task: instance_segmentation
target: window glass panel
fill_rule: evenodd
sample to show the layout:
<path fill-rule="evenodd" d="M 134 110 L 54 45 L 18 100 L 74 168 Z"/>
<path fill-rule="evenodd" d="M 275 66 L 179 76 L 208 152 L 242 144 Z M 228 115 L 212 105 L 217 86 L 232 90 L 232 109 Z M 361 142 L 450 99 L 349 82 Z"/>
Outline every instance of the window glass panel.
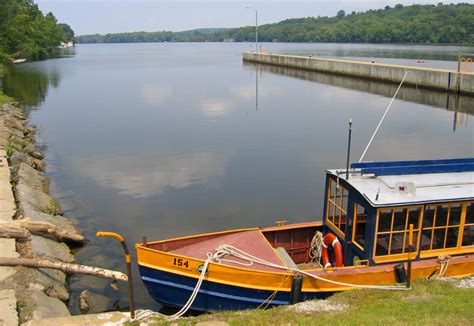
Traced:
<path fill-rule="evenodd" d="M 433 226 L 433 221 L 435 208 L 432 206 L 427 206 L 424 212 L 423 221 L 423 228 L 429 227 Z"/>
<path fill-rule="evenodd" d="M 450 248 L 457 247 L 457 243 L 459 231 L 459 227 L 449 227 L 447 233 L 446 243 L 446 247 L 444 248 Z"/>
<path fill-rule="evenodd" d="M 464 230 L 462 242 L 462 246 L 470 246 L 474 245 L 474 225 L 470 225 L 465 227 Z"/>
<path fill-rule="evenodd" d="M 450 208 L 449 225 L 459 225 L 460 223 L 462 208 L 462 206 L 458 204 L 454 204 L 450 206 Z"/>
<path fill-rule="evenodd" d="M 377 236 L 376 256 L 379 256 L 388 255 L 389 242 L 390 238 L 390 234 L 383 234 Z"/>
<path fill-rule="evenodd" d="M 335 227 L 341 231 L 341 233 L 344 233 L 345 229 L 347 209 L 348 199 L 348 191 L 340 185 L 338 186 L 335 180 L 330 179 L 328 188 L 330 189 L 327 205 L 327 220 L 332 223 Z"/>
<path fill-rule="evenodd" d="M 342 202 L 341 207 L 343 210 L 343 211 L 347 212 L 348 202 L 348 191 L 346 189 L 342 188 Z"/>
<path fill-rule="evenodd" d="M 470 203 L 469 205 L 468 203 L 466 214 L 465 224 L 470 224 L 474 223 L 474 203 Z"/>
<path fill-rule="evenodd" d="M 378 232 L 385 232 L 390 231 L 391 226 L 392 210 L 381 210 L 379 214 L 379 221 L 378 228 Z"/>
<path fill-rule="evenodd" d="M 398 232 L 392 234 L 392 238 L 390 254 L 399 254 L 404 252 L 403 247 L 404 242 L 404 238 L 405 232 Z"/>
<path fill-rule="evenodd" d="M 363 249 L 365 245 L 365 232 L 366 228 L 367 216 L 366 210 L 363 206 L 356 204 L 355 207 L 355 211 L 356 215 L 355 218 L 356 224 L 355 222 L 354 240 L 360 245 L 361 245 Z"/>
<path fill-rule="evenodd" d="M 435 229 L 434 231 L 434 235 L 433 240 L 432 249 L 440 249 L 444 248 L 444 242 L 446 230 L 445 228 L 440 228 L 442 229 Z"/>
<path fill-rule="evenodd" d="M 330 180 L 330 198 L 334 199 L 335 198 L 336 190 L 336 182 L 331 179 Z"/>
<path fill-rule="evenodd" d="M 430 250 L 431 238 L 432 234 L 432 230 L 430 229 L 426 230 L 425 229 L 422 233 L 421 246 L 421 250 Z"/>
<path fill-rule="evenodd" d="M 436 226 L 445 226 L 447 225 L 447 221 L 449 206 L 437 206 L 436 211 Z"/>
<path fill-rule="evenodd" d="M 413 224 L 414 228 L 415 229 L 416 229 L 418 224 L 419 224 L 419 220 L 421 211 L 421 208 L 411 208 L 409 211 L 408 218 L 407 229 L 409 229 L 410 224 Z"/>
<path fill-rule="evenodd" d="M 394 214 L 393 229 L 391 230 L 396 231 L 405 230 L 406 221 L 407 213 L 407 209 L 396 209 Z"/>
<path fill-rule="evenodd" d="M 379 210 L 379 219 L 377 233 L 376 256 L 391 255 L 402 254 L 407 252 L 409 231 L 409 221 L 414 227 L 413 237 L 414 241 L 413 245 L 417 251 L 418 245 L 418 236 L 420 229 L 420 216 L 422 209 L 421 207 L 415 207 L 411 208 L 399 208 Z M 431 233 L 426 233 L 426 239 L 423 244 L 429 248 L 430 244 Z M 393 224 L 392 221 L 392 212 L 393 214 Z"/>

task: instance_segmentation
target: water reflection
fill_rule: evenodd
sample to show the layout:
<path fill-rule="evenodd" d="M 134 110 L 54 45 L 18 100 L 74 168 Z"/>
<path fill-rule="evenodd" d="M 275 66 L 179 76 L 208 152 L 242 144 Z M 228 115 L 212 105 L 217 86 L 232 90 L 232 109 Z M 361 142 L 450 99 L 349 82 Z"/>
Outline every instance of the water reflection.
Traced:
<path fill-rule="evenodd" d="M 333 75 L 310 71 L 294 69 L 284 67 L 259 64 L 244 62 L 244 66 L 262 71 L 269 72 L 273 74 L 282 75 L 291 77 L 330 85 L 369 93 L 376 94 L 391 98 L 397 89 L 398 85 L 342 76 Z M 422 90 L 411 87 L 405 86 L 400 91 L 397 98 L 402 100 L 431 106 L 457 112 L 464 112 L 470 114 L 474 114 L 474 97 L 450 94 L 437 91 Z M 331 92 L 329 96 L 336 95 Z"/>
<path fill-rule="evenodd" d="M 170 87 L 166 87 L 159 85 L 144 85 L 142 89 L 142 94 L 144 99 L 150 104 L 154 106 L 158 106 L 162 105 L 165 101 L 171 98 L 173 94 L 173 89 Z"/>
<path fill-rule="evenodd" d="M 200 104 L 201 112 L 207 116 L 213 118 L 217 117 L 222 116 L 230 112 L 230 110 L 234 107 L 234 103 L 231 100 L 223 98 L 219 99 L 220 98 L 209 98 L 205 99 L 201 99 Z"/>
<path fill-rule="evenodd" d="M 140 157 L 132 156 L 93 156 L 75 160 L 72 167 L 81 177 L 91 178 L 101 187 L 117 191 L 119 195 L 126 195 L 138 198 L 145 198 L 158 196 L 167 190 L 185 188 L 193 185 L 204 184 L 212 188 L 212 184 L 219 182 L 219 177 L 224 174 L 227 158 L 221 154 L 201 152 L 182 155 L 168 154 L 161 152 L 159 156 L 144 155 Z"/>
<path fill-rule="evenodd" d="M 6 67 L 3 80 L 3 89 L 6 94 L 16 99 L 28 108 L 34 107 L 40 105 L 46 98 L 49 88 L 51 87 L 55 88 L 59 86 L 60 80 L 60 74 L 58 70 L 54 68 L 45 70 L 45 69 L 36 67 L 32 64 L 24 64 L 23 66 L 17 67 Z"/>

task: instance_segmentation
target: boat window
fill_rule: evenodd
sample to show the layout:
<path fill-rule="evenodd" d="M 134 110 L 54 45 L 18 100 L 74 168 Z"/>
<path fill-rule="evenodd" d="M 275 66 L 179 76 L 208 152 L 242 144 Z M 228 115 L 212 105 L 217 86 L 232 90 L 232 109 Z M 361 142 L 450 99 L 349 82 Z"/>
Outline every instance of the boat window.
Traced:
<path fill-rule="evenodd" d="M 357 203 L 356 202 L 354 209 L 354 222 L 353 241 L 354 243 L 364 250 L 365 246 L 365 234 L 367 222 L 367 212 L 365 208 Z"/>
<path fill-rule="evenodd" d="M 461 221 L 462 209 L 462 204 L 453 204 L 449 205 L 445 204 L 443 205 L 430 205 L 425 208 L 425 215 L 423 219 L 423 227 L 421 245 L 422 252 L 424 251 L 445 249 L 452 248 L 456 248 L 458 244 L 458 239 Z"/>
<path fill-rule="evenodd" d="M 328 224 L 333 226 L 336 231 L 342 236 L 344 236 L 346 220 L 348 200 L 348 191 L 334 180 L 330 178 L 329 183 L 328 192 L 327 213 L 326 220 Z"/>
<path fill-rule="evenodd" d="M 464 226 L 462 242 L 462 246 L 473 246 L 474 244 L 474 202 L 467 204 L 465 221 Z"/>
<path fill-rule="evenodd" d="M 420 218 L 422 210 L 422 207 L 408 207 L 406 208 L 398 208 L 380 209 L 378 212 L 378 219 L 377 226 L 375 256 L 391 256 L 390 258 L 394 258 L 393 255 L 397 255 L 406 253 L 408 248 L 409 226 L 410 224 L 414 224 L 414 243 L 417 244 L 420 230 Z"/>

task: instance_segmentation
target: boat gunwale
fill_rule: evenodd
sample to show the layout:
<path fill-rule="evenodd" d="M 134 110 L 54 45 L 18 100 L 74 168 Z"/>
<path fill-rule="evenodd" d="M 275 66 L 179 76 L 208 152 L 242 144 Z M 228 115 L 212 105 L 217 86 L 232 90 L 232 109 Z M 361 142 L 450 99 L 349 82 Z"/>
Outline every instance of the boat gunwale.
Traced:
<path fill-rule="evenodd" d="M 333 275 L 342 276 L 347 276 L 351 274 L 370 273 L 380 273 L 393 271 L 393 267 L 400 262 L 390 262 L 372 266 L 346 266 L 335 268 L 323 268 L 305 269 L 304 271 L 309 273 L 314 272 L 316 276 L 325 277 L 329 277 Z M 289 271 L 271 271 L 257 270 L 236 266 L 211 262 L 208 267 L 213 266 L 244 272 L 250 272 L 254 274 L 279 276 L 284 277 L 293 274 Z M 199 274 L 194 274 L 177 269 L 168 268 L 163 265 L 152 265 L 138 261 L 138 265 L 144 267 L 190 278 L 199 279 Z M 218 278 L 206 276 L 205 280 L 211 282 L 227 285 L 265 290 L 275 290 L 276 286 L 262 286 L 254 284 L 248 284 L 229 281 Z M 412 262 L 412 269 L 415 270 L 423 268 L 427 268 L 431 266 L 436 267 L 439 265 L 437 257 L 435 257 Z M 338 287 L 316 287 L 304 290 L 307 292 L 330 292 L 347 290 L 352 287 L 344 286 Z M 449 259 L 454 260 L 460 260 L 456 263 L 468 263 L 463 261 L 474 260 L 474 253 L 453 256 Z M 175 256 L 204 263 L 204 260 L 191 258 L 190 257 L 173 254 L 156 250 L 149 250 L 156 253 L 172 257 Z M 457 278 L 472 275 L 472 273 L 452 275 Z M 279 286 L 280 291 L 284 291 L 286 287 Z M 319 281 L 320 280 L 312 279 L 311 282 Z M 322 280 L 319 282 L 328 283 Z M 152 249 L 150 248 L 141 248 L 144 249 Z M 432 264 L 428 264 L 431 260 Z M 289 291 L 289 286 L 286 290 Z M 415 265 L 422 265 L 418 267 Z"/>
<path fill-rule="evenodd" d="M 394 262 L 386 262 L 373 266 L 359 265 L 361 266 L 348 266 L 329 268 L 316 268 L 304 269 L 305 272 L 312 273 L 317 273 L 316 275 L 320 276 L 320 273 L 327 276 L 334 275 L 347 275 L 357 270 L 360 271 L 375 271 L 387 269 L 399 263 L 399 261 Z M 210 262 L 208 266 L 219 266 L 222 268 L 258 274 L 268 274 L 285 276 L 292 272 L 287 271 L 258 270 L 242 266 L 233 266 L 229 264 Z M 147 247 L 141 244 L 137 244 L 136 249 L 138 249 L 165 256 L 172 258 L 175 257 L 186 259 L 198 263 L 198 266 L 205 263 L 205 259 L 191 257 Z M 163 265 L 159 265 L 144 263 L 137 259 L 138 265 L 160 270 L 191 277 L 198 279 L 200 274 L 195 275 L 188 272 L 184 272 L 179 269 L 168 268 Z M 433 261 L 433 266 L 437 265 L 438 257 L 432 257 L 413 262 L 413 264 L 426 264 L 430 261 Z M 450 259 L 468 259 L 470 255 L 474 257 L 473 253 L 463 253 L 458 255 L 453 255 Z"/>
<path fill-rule="evenodd" d="M 264 232 L 279 231 L 277 230 L 295 229 L 304 228 L 314 226 L 323 226 L 324 224 L 322 220 L 321 221 L 307 222 L 295 223 L 278 226 L 262 227 L 264 228 L 257 227 L 236 229 L 212 232 L 208 233 L 196 234 L 167 239 L 153 241 L 147 242 L 147 245 L 153 245 L 160 244 L 168 242 L 172 242 L 181 240 L 190 239 L 208 236 L 219 235 L 234 233 L 249 231 L 259 230 Z M 134 247 L 141 246 L 146 246 L 142 243 L 136 243 Z"/>

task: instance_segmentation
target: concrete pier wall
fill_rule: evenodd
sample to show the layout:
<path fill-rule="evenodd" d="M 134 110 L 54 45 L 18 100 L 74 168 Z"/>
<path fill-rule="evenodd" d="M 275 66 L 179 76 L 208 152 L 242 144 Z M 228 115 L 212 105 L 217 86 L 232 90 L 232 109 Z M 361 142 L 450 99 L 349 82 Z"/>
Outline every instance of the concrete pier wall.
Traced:
<path fill-rule="evenodd" d="M 406 84 L 413 85 L 418 84 L 419 87 L 469 95 L 474 96 L 474 74 L 459 74 L 455 71 L 407 66 L 374 63 L 357 61 L 334 59 L 316 57 L 283 55 L 262 53 L 251 53 L 247 52 L 242 54 L 244 61 L 315 71 L 361 78 L 393 83 L 399 83 L 403 78 L 407 71 L 413 71 L 414 74 L 409 74 L 405 80 Z"/>

